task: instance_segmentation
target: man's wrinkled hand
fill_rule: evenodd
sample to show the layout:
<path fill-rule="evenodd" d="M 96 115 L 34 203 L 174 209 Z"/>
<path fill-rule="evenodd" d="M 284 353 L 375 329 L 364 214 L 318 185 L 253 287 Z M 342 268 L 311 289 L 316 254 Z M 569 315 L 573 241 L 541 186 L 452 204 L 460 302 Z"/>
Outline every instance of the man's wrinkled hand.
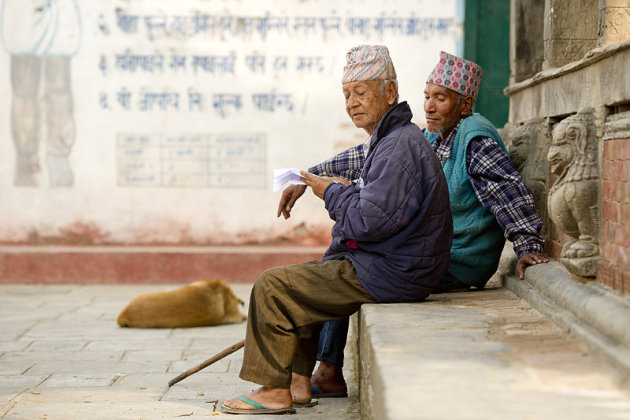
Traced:
<path fill-rule="evenodd" d="M 516 270 L 518 275 L 521 280 L 524 278 L 525 268 L 530 265 L 535 265 L 549 262 L 548 259 L 544 256 L 540 254 L 536 253 L 529 253 L 522 256 L 518 261 L 516 266 Z"/>
<path fill-rule="evenodd" d="M 285 219 L 289 219 L 291 211 L 296 201 L 302 196 L 306 189 L 306 185 L 292 185 L 284 189 L 280 200 L 278 209 L 277 213 L 277 217 L 283 215 Z"/>
<path fill-rule="evenodd" d="M 315 195 L 321 199 L 323 199 L 323 195 L 327 187 L 331 184 L 335 182 L 340 182 L 336 179 L 342 180 L 340 178 L 322 177 L 315 175 L 305 171 L 301 171 L 301 175 L 303 180 L 312 190 Z"/>

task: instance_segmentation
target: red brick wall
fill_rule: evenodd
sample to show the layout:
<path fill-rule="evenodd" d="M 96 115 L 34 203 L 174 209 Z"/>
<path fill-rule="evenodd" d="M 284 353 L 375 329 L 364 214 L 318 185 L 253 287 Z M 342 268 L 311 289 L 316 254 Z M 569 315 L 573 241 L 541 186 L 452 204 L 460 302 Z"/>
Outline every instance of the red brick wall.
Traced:
<path fill-rule="evenodd" d="M 602 172 L 601 251 L 602 258 L 598 264 L 598 281 L 625 293 L 630 293 L 630 154 L 630 139 L 609 139 L 604 141 L 603 147 Z"/>

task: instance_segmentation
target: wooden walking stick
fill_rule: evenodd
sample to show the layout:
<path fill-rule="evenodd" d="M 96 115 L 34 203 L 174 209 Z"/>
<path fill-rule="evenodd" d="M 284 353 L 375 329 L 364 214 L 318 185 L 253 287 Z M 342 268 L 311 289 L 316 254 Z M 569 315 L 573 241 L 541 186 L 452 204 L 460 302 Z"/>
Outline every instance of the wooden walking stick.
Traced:
<path fill-rule="evenodd" d="M 193 374 L 205 368 L 238 350 L 244 346 L 246 340 L 243 340 L 223 350 L 215 355 L 209 359 L 194 367 L 179 375 L 168 382 L 168 386 L 170 387 L 175 384 Z"/>

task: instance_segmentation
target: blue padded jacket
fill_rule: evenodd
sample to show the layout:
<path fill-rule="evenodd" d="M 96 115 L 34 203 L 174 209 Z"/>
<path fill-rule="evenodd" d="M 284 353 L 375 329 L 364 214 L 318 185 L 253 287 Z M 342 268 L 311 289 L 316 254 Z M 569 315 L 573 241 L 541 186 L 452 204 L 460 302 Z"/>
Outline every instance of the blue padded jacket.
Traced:
<path fill-rule="evenodd" d="M 324 193 L 325 206 L 335 223 L 332 230 L 332 242 L 322 260 L 347 259 L 351 261 L 363 286 L 378 302 L 398 302 L 415 301 L 425 298 L 444 276 L 449 266 L 453 229 L 447 185 L 440 163 L 421 130 L 411 122 L 412 114 L 407 102 L 403 102 L 391 108 L 378 124 L 359 180 L 347 186 L 340 183 L 330 184 Z"/>

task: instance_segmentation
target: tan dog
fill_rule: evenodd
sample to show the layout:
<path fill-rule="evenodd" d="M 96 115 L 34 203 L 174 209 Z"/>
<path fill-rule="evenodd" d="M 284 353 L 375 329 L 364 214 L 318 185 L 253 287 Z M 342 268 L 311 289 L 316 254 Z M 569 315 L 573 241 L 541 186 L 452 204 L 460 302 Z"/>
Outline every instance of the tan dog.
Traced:
<path fill-rule="evenodd" d="M 248 318 L 239 311 L 238 305 L 245 303 L 236 296 L 230 287 L 224 282 L 220 280 L 201 280 L 175 290 L 144 293 L 135 298 L 122 310 L 117 319 L 118 325 L 122 327 L 145 328 L 168 328 L 210 326 L 228 323 L 239 323 Z"/>

